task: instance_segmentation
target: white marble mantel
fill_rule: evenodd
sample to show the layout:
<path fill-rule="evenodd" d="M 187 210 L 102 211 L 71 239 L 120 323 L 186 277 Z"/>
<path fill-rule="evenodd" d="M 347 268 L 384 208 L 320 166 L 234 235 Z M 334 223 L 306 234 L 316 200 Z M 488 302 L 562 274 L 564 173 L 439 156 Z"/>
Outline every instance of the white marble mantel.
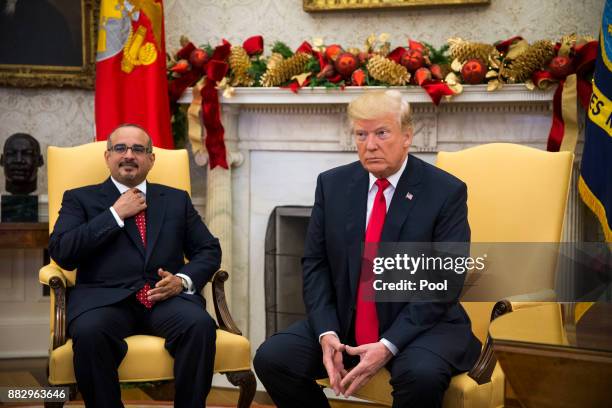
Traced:
<path fill-rule="evenodd" d="M 219 216 L 231 221 L 231 248 L 224 248 L 224 254 L 231 256 L 231 310 L 239 325 L 250 338 L 254 352 L 265 337 L 264 262 L 264 239 L 268 218 L 275 205 L 312 205 L 316 178 L 321 171 L 356 160 L 355 146 L 349 135 L 346 117 L 346 104 L 365 89 L 349 88 L 343 90 L 303 89 L 296 94 L 282 88 L 236 88 L 232 98 L 220 97 L 226 144 L 233 163 L 231 170 L 231 204 L 220 205 L 216 200 L 221 195 L 228 199 L 227 191 L 218 194 L 215 187 L 208 187 L 207 204 L 223 210 Z M 487 92 L 485 85 L 465 86 L 463 94 L 444 101 L 436 107 L 420 87 L 398 88 L 413 108 L 415 123 L 415 137 L 411 151 L 427 161 L 433 162 L 437 151 L 454 151 L 484 143 L 499 142 L 513 142 L 544 149 L 550 127 L 554 88 L 546 91 L 530 91 L 522 85 L 508 85 L 499 91 Z M 189 104 L 191 92 L 187 91 L 181 102 Z M 217 210 L 206 214 L 215 220 Z"/>

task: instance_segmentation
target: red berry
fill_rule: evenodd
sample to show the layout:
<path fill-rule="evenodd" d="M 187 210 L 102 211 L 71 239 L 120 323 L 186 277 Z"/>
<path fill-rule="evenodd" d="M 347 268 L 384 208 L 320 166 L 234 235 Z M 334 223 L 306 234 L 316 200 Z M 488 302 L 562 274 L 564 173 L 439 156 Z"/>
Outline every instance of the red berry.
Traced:
<path fill-rule="evenodd" d="M 479 84 L 483 82 L 485 78 L 487 69 L 485 64 L 479 59 L 471 59 L 465 62 L 461 70 L 461 74 L 464 82 L 470 84 Z"/>
<path fill-rule="evenodd" d="M 571 73 L 573 69 L 572 64 L 572 60 L 567 56 L 558 56 L 553 58 L 549 64 L 548 68 L 551 73 L 553 77 L 560 80 L 565 78 Z"/>
<path fill-rule="evenodd" d="M 403 55 L 401 59 L 401 64 L 406 67 L 408 71 L 413 72 L 422 67 L 424 63 L 424 58 L 422 52 L 417 50 L 409 49 Z"/>
<path fill-rule="evenodd" d="M 444 73 L 441 66 L 437 64 L 434 64 L 430 66 L 430 70 L 432 75 L 435 79 L 442 80 L 444 77 Z"/>
<path fill-rule="evenodd" d="M 198 69 L 203 67 L 206 62 L 207 62 L 209 58 L 207 53 L 204 50 L 197 48 L 191 52 L 189 59 L 189 61 L 193 67 Z"/>
<path fill-rule="evenodd" d="M 334 63 L 337 72 L 341 74 L 344 78 L 349 78 L 354 71 L 358 68 L 359 63 L 357 57 L 351 53 L 345 52 L 338 55 Z"/>

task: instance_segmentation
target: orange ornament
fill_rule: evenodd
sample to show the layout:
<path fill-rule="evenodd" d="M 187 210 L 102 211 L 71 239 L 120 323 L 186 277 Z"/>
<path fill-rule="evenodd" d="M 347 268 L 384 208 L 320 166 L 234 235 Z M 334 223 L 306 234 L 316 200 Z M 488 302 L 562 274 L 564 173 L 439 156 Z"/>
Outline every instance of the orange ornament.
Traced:
<path fill-rule="evenodd" d="M 325 50 L 325 56 L 328 60 L 333 61 L 335 61 L 339 54 L 343 52 L 343 50 L 341 46 L 336 44 L 332 44 L 332 45 L 327 46 Z"/>
<path fill-rule="evenodd" d="M 365 72 L 361 69 L 358 69 L 353 72 L 352 77 L 352 81 L 353 85 L 360 86 L 362 86 L 365 82 L 366 76 Z"/>

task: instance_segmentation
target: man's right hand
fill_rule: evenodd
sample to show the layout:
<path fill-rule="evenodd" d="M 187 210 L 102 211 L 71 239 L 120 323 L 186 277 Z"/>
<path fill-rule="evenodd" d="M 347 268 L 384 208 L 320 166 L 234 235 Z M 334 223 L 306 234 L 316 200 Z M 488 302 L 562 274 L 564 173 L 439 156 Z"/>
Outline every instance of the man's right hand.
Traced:
<path fill-rule="evenodd" d="M 117 201 L 112 206 L 116 212 L 119 217 L 124 220 L 137 214 L 147 208 L 146 201 L 144 195 L 137 188 L 132 188 L 121 195 Z"/>
<path fill-rule="evenodd" d="M 327 334 L 322 337 L 320 342 L 323 353 L 323 363 L 326 369 L 330 382 L 331 387 L 337 396 L 344 392 L 341 383 L 342 380 L 347 373 L 344 367 L 342 354 L 345 349 L 345 345 L 341 343 L 338 337 L 333 334 Z"/>

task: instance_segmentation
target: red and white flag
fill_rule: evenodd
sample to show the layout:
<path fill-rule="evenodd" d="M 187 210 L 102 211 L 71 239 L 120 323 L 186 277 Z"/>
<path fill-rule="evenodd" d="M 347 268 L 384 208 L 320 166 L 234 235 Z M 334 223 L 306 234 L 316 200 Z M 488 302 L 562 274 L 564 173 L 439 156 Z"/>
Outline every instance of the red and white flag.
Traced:
<path fill-rule="evenodd" d="M 111 131 L 122 123 L 132 123 L 140 125 L 148 131 L 155 146 L 165 148 L 173 148 L 173 140 L 171 131 L 166 70 L 166 59 L 163 8 L 162 0 L 102 0 L 101 4 L 97 50 L 95 100 L 96 140 L 106 140 Z"/>

